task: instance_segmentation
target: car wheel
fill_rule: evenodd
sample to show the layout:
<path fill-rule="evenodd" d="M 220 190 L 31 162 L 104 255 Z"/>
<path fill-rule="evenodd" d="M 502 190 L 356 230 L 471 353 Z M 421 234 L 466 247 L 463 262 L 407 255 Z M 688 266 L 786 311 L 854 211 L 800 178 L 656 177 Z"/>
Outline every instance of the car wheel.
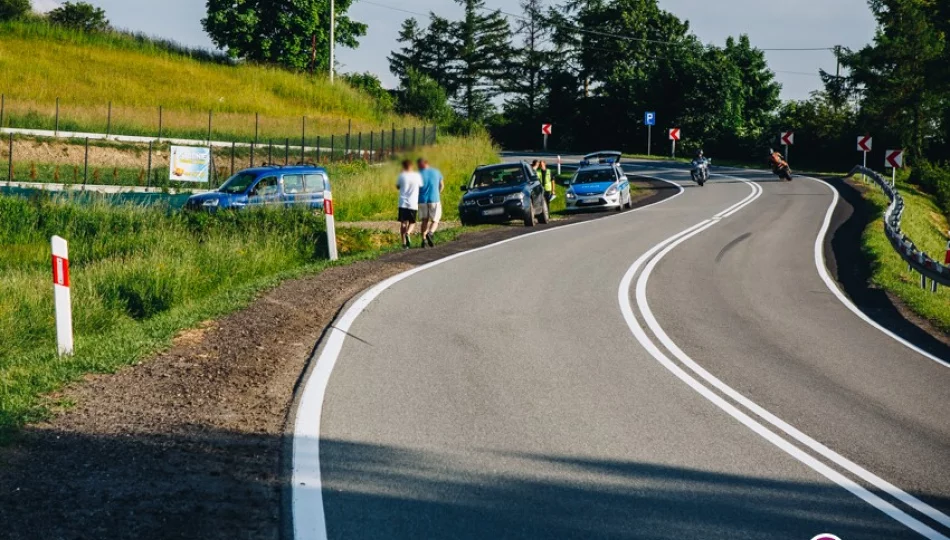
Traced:
<path fill-rule="evenodd" d="M 628 209 L 632 209 L 633 207 L 632 198 L 632 194 L 628 191 L 626 207 Z"/>
<path fill-rule="evenodd" d="M 530 204 L 528 209 L 525 214 L 524 219 L 524 227 L 534 227 L 536 223 L 536 217 L 534 209 L 533 200 Z"/>
<path fill-rule="evenodd" d="M 550 215 L 549 206 L 546 200 L 542 203 L 543 207 L 541 214 L 539 215 L 538 220 L 541 224 L 545 224 L 549 223 L 550 219 Z"/>

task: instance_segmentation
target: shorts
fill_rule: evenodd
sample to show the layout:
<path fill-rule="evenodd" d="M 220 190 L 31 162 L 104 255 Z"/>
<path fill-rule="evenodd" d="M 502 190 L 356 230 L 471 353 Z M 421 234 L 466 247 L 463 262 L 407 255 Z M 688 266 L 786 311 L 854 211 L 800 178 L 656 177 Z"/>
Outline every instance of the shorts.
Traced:
<path fill-rule="evenodd" d="M 404 208 L 399 208 L 398 215 L 398 221 L 402 223 L 403 222 L 407 222 L 411 224 L 416 223 L 417 217 L 417 210 L 410 209 Z"/>
<path fill-rule="evenodd" d="M 441 221 L 442 213 L 442 207 L 441 203 L 420 203 L 419 210 L 419 218 L 422 220 L 430 220 L 434 222 L 438 222 Z"/>

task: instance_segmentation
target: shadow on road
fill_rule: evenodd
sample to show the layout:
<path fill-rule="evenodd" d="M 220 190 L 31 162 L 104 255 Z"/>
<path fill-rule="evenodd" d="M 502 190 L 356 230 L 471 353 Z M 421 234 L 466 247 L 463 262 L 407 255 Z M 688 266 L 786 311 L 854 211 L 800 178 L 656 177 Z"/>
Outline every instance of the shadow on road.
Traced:
<path fill-rule="evenodd" d="M 456 453 L 418 450 L 324 439 L 322 447 L 325 504 L 330 538 L 450 538 L 457 539 L 512 538 L 713 539 L 810 538 L 822 532 L 832 532 L 848 540 L 908 537 L 908 531 L 837 486 L 756 478 L 643 463 L 494 452 Z"/>

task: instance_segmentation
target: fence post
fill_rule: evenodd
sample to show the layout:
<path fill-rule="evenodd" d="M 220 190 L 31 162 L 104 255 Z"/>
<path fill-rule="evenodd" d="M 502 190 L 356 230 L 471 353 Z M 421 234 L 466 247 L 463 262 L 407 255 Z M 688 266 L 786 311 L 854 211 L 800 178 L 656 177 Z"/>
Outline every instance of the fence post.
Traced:
<path fill-rule="evenodd" d="M 273 144 L 272 139 L 269 139 L 268 144 L 268 158 L 267 162 L 269 166 L 273 164 L 273 159 L 272 155 L 273 149 Z"/>
<path fill-rule="evenodd" d="M 407 148 L 407 144 L 408 130 L 404 126 L 403 131 L 402 142 L 401 147 L 404 152 Z"/>
<path fill-rule="evenodd" d="M 350 154 L 351 139 L 352 119 L 348 119 L 348 129 L 345 142 L 344 158 Z"/>
<path fill-rule="evenodd" d="M 255 113 L 255 134 L 254 141 L 255 145 L 258 141 L 259 127 L 259 113 Z"/>
<path fill-rule="evenodd" d="M 330 145 L 330 154 L 329 161 L 333 163 L 335 151 L 335 135 L 331 134 Z"/>
<path fill-rule="evenodd" d="M 147 175 L 146 192 L 150 187 L 153 174 L 152 167 L 152 162 L 153 142 L 149 140 L 148 147 Z"/>
<path fill-rule="evenodd" d="M 370 140 L 369 157 L 368 162 L 373 164 L 375 146 L 374 143 L 375 136 L 375 132 L 373 130 L 370 134 Z"/>
<path fill-rule="evenodd" d="M 8 184 L 14 180 L 14 159 L 13 152 L 14 134 L 10 132 L 9 137 L 9 153 L 8 176 Z"/>
<path fill-rule="evenodd" d="M 163 131 L 163 106 L 159 106 L 159 113 L 158 136 L 158 142 L 161 142 Z"/>
<path fill-rule="evenodd" d="M 318 134 L 317 141 L 317 161 L 318 165 L 321 161 L 322 143 L 322 136 Z"/>
<path fill-rule="evenodd" d="M 251 143 L 250 150 L 250 158 L 249 167 L 253 167 L 255 151 L 255 147 L 256 143 Z"/>
<path fill-rule="evenodd" d="M 233 176 L 234 172 L 235 164 L 235 158 L 236 142 L 232 141 L 231 153 L 230 170 L 230 176 Z"/>
<path fill-rule="evenodd" d="M 58 130 L 59 132 L 59 119 L 60 99 L 58 96 L 55 101 L 55 116 L 54 133 L 57 138 L 59 135 Z"/>
<path fill-rule="evenodd" d="M 67 241 L 59 236 L 53 236 L 51 240 L 54 292 L 55 314 L 57 334 L 57 352 L 60 357 L 72 355 L 74 349 L 72 319 Z"/>
<path fill-rule="evenodd" d="M 0 128 L 4 127 L 3 126 L 3 124 L 5 109 L 5 96 L 4 94 L 0 94 Z"/>
<path fill-rule="evenodd" d="M 391 143 L 391 155 L 395 156 L 395 135 L 396 137 L 395 123 L 392 124 Z"/>
<path fill-rule="evenodd" d="M 301 158 L 300 160 L 302 164 L 305 159 L 305 147 L 306 125 L 306 116 L 302 116 L 302 126 L 301 149 Z"/>
<path fill-rule="evenodd" d="M 359 132 L 358 135 L 357 153 L 357 157 L 358 159 L 362 159 L 362 132 Z"/>
<path fill-rule="evenodd" d="M 107 138 L 112 135 L 111 134 L 111 130 L 112 108 L 112 101 L 109 101 L 108 104 L 107 123 L 107 127 L 106 134 Z"/>
<path fill-rule="evenodd" d="M 437 125 L 434 125 L 433 128 L 433 132 L 432 145 L 437 144 Z"/>
<path fill-rule="evenodd" d="M 289 138 L 286 138 L 285 143 L 285 166 L 289 165 Z"/>
<path fill-rule="evenodd" d="M 209 147 L 211 146 L 212 136 L 212 123 L 213 111 L 209 110 L 208 129 L 208 143 Z"/>
<path fill-rule="evenodd" d="M 88 180 L 88 171 L 89 139 L 87 136 L 85 139 L 85 146 L 84 169 L 84 175 L 83 188 L 84 190 Z"/>

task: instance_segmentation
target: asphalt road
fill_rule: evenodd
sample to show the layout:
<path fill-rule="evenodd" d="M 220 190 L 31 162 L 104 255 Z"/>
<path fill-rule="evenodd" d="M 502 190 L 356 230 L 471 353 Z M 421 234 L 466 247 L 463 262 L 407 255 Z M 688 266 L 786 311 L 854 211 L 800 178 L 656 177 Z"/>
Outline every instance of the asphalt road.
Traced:
<path fill-rule="evenodd" d="M 523 237 L 427 268 L 379 287 L 344 313 L 328 336 L 298 411 L 295 451 L 294 519 L 297 538 L 771 538 L 810 539 L 822 532 L 852 539 L 943 538 L 950 534 L 950 369 L 900 344 L 854 314 L 821 280 L 814 247 L 835 196 L 825 184 L 801 178 L 786 184 L 760 172 L 728 172 L 699 189 L 682 172 L 640 164 L 632 169 L 682 185 L 679 196 L 640 210 Z M 678 243 L 668 241 L 698 225 Z"/>

